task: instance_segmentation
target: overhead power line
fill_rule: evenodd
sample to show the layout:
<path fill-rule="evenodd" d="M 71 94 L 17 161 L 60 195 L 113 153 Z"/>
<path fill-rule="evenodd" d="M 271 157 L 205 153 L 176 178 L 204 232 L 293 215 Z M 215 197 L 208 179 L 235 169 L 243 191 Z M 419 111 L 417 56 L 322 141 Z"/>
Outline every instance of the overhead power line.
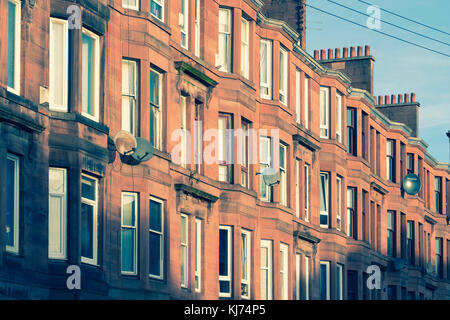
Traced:
<path fill-rule="evenodd" d="M 447 32 L 433 27 L 422 23 L 418 21 L 408 18 L 396 13 L 383 8 L 379 7 L 381 10 L 386 12 L 390 14 L 401 18 L 409 21 L 420 25 L 444 34 L 449 35 L 450 35 L 450 33 Z M 356 0 L 367 5 L 374 5 L 372 4 L 362 0 Z"/>
<path fill-rule="evenodd" d="M 448 57 L 450 57 L 450 55 L 418 44 L 398 37 L 375 29 L 368 29 L 370 30 L 378 33 L 395 39 L 426 50 L 442 55 Z M 368 30 L 367 26 L 358 23 L 340 16 L 321 9 L 310 5 L 306 3 L 306 6 L 337 18 L 356 25 L 362 27 Z"/>
<path fill-rule="evenodd" d="M 377 18 L 374 17 L 370 15 L 359 11 L 350 7 L 343 5 L 332 0 L 327 0 L 330 2 L 346 9 L 357 13 L 374 19 L 400 29 L 420 36 L 448 46 L 450 46 L 450 44 L 428 36 L 408 29 L 397 25 L 393 23 Z"/>

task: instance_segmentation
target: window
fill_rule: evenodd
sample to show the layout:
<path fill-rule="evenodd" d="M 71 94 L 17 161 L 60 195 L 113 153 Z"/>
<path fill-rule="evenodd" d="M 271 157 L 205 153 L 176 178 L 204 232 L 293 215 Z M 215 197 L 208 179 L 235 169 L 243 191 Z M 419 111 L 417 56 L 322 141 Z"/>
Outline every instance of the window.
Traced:
<path fill-rule="evenodd" d="M 424 168 L 423 167 L 423 160 L 419 155 L 418 158 L 418 171 L 417 173 L 419 177 L 420 181 L 424 181 L 423 178 L 424 178 L 423 175 Z M 419 192 L 419 195 L 423 200 L 424 196 L 424 189 L 426 186 L 425 182 L 423 188 L 421 188 Z"/>
<path fill-rule="evenodd" d="M 54 18 L 50 18 L 50 31 L 49 40 L 50 44 L 49 53 L 49 106 L 51 110 L 66 112 L 68 111 L 68 25 L 67 21 Z"/>
<path fill-rule="evenodd" d="M 367 135 L 367 128 L 368 120 L 367 122 L 368 116 L 365 112 L 362 112 L 361 125 L 361 141 L 362 157 L 367 160 L 368 160 L 368 149 L 367 144 L 368 146 Z"/>
<path fill-rule="evenodd" d="M 320 261 L 320 294 L 321 300 L 330 300 L 330 262 L 328 261 Z"/>
<path fill-rule="evenodd" d="M 329 94 L 330 88 L 326 87 L 321 87 L 320 90 L 320 137 L 323 138 L 328 139 L 329 137 L 329 112 L 330 108 L 329 104 Z"/>
<path fill-rule="evenodd" d="M 198 174 L 202 173 L 201 168 L 202 170 L 203 156 L 203 113 L 202 109 L 204 104 L 197 103 L 197 99 L 195 102 L 195 111 L 194 134 L 194 147 L 195 151 L 194 156 L 195 169 Z"/>
<path fill-rule="evenodd" d="M 280 197 L 280 203 L 285 206 L 287 206 L 288 205 L 287 200 L 288 189 L 287 172 L 287 146 L 283 144 L 280 144 Z"/>
<path fill-rule="evenodd" d="M 260 296 L 261 300 L 271 300 L 273 291 L 272 290 L 272 240 L 261 240 L 261 249 L 260 254 L 261 258 L 260 271 L 261 279 L 260 284 L 261 294 Z"/>
<path fill-rule="evenodd" d="M 396 257 L 396 212 L 394 211 L 387 211 L 387 252 L 388 256 Z"/>
<path fill-rule="evenodd" d="M 405 166 L 405 154 L 406 156 L 405 149 L 405 144 L 402 142 L 400 142 L 400 181 L 398 182 L 402 183 L 405 174 L 403 173 L 406 171 Z M 404 196 L 404 193 L 402 193 L 402 196 Z"/>
<path fill-rule="evenodd" d="M 310 172 L 308 163 L 307 165 L 306 163 L 304 166 L 304 202 L 305 208 L 304 217 L 305 221 L 309 221 L 309 189 L 310 191 L 309 184 L 309 172 Z"/>
<path fill-rule="evenodd" d="M 357 109 L 348 107 L 347 110 L 347 152 L 353 156 L 357 156 L 357 150 L 356 146 L 357 146 L 356 125 L 356 110 Z"/>
<path fill-rule="evenodd" d="M 21 0 L 8 0 L 8 45 L 7 62 L 8 66 L 7 71 L 7 86 L 8 90 L 18 95 L 20 94 L 20 70 L 21 30 Z"/>
<path fill-rule="evenodd" d="M 195 5 L 194 11 L 195 9 L 194 16 L 194 23 L 195 43 L 194 54 L 198 57 L 200 57 L 200 46 L 201 38 L 200 40 L 201 34 L 200 36 L 201 31 L 201 27 L 200 22 L 201 24 L 200 17 L 200 1 L 202 0 L 195 0 L 194 6 Z"/>
<path fill-rule="evenodd" d="M 226 72 L 231 72 L 232 58 L 232 27 L 231 23 L 232 19 L 231 14 L 231 9 L 219 8 L 219 49 L 217 65 L 220 66 L 219 70 Z"/>
<path fill-rule="evenodd" d="M 284 48 L 280 48 L 280 73 L 279 94 L 279 99 L 282 104 L 287 105 L 288 75 L 288 53 Z"/>
<path fill-rule="evenodd" d="M 442 213 L 442 177 L 435 177 L 435 211 L 438 213 Z"/>
<path fill-rule="evenodd" d="M 343 265 L 341 264 L 337 264 L 336 275 L 336 300 L 343 300 Z"/>
<path fill-rule="evenodd" d="M 343 97 L 340 93 L 336 93 L 336 140 L 340 143 L 342 143 L 342 103 Z"/>
<path fill-rule="evenodd" d="M 357 275 L 357 271 L 352 270 L 348 270 L 347 273 L 347 296 L 348 300 L 357 300 L 358 298 L 358 293 L 357 289 L 358 289 Z"/>
<path fill-rule="evenodd" d="M 156 198 L 150 197 L 149 202 L 149 271 L 149 276 L 153 278 L 159 279 L 163 279 L 163 272 L 164 250 L 164 202 Z"/>
<path fill-rule="evenodd" d="M 188 9 L 189 7 L 188 0 L 181 0 L 181 5 L 180 7 L 181 11 L 180 13 L 182 17 L 181 26 L 181 41 L 180 43 L 182 48 L 188 49 L 188 42 L 189 22 L 189 16 Z"/>
<path fill-rule="evenodd" d="M 180 99 L 180 128 L 182 131 L 181 141 L 180 164 L 182 167 L 186 168 L 186 167 L 188 160 L 188 156 L 187 156 L 189 148 L 188 147 L 190 142 L 188 130 L 187 125 L 187 97 L 185 96 L 181 96 Z"/>
<path fill-rule="evenodd" d="M 352 187 L 348 187 L 347 190 L 347 236 L 352 237 L 355 239 L 357 238 L 356 231 L 357 226 L 356 219 L 356 188 Z"/>
<path fill-rule="evenodd" d="M 250 188 L 249 179 L 249 147 L 250 123 L 242 119 L 241 122 L 241 178 L 241 184 L 243 187 Z"/>
<path fill-rule="evenodd" d="M 336 227 L 337 231 L 341 231 L 342 227 L 342 216 L 341 212 L 342 208 L 342 178 L 338 176 L 336 179 Z"/>
<path fill-rule="evenodd" d="M 415 248 L 414 225 L 414 221 L 411 220 L 407 222 L 407 251 L 408 261 L 410 265 L 414 265 L 415 263 Z"/>
<path fill-rule="evenodd" d="M 137 275 L 138 247 L 138 218 L 139 214 L 138 203 L 138 193 L 122 192 L 121 239 L 121 273 L 126 274 Z"/>
<path fill-rule="evenodd" d="M 232 297 L 232 231 L 231 226 L 220 226 L 219 231 L 219 297 Z"/>
<path fill-rule="evenodd" d="M 49 246 L 48 253 L 50 259 L 67 259 L 67 178 L 66 169 L 60 168 L 49 168 L 49 213 L 48 221 L 49 219 L 48 242 Z"/>
<path fill-rule="evenodd" d="M 242 230 L 241 235 L 241 298 L 246 299 L 250 299 L 250 284 L 251 274 L 250 276 L 251 268 L 251 233 L 246 230 Z"/>
<path fill-rule="evenodd" d="M 139 0 L 123 0 L 122 3 L 122 7 L 128 9 L 139 10 Z"/>
<path fill-rule="evenodd" d="M 309 129 L 309 78 L 306 74 L 305 76 L 304 83 L 304 125 L 306 129 Z"/>
<path fill-rule="evenodd" d="M 233 120 L 231 114 L 219 113 L 219 130 L 218 145 L 219 175 L 219 181 L 225 182 L 232 183 L 233 179 L 233 164 L 232 166 L 233 158 L 233 145 L 232 126 Z"/>
<path fill-rule="evenodd" d="M 298 253 L 296 253 L 295 258 L 295 265 L 296 269 L 295 270 L 295 300 L 300 300 L 301 298 L 300 292 L 301 284 L 301 255 Z"/>
<path fill-rule="evenodd" d="M 399 257 L 405 258 L 406 260 L 407 254 L 406 248 L 407 240 L 407 227 L 406 214 L 400 211 L 400 253 Z"/>
<path fill-rule="evenodd" d="M 295 90 L 296 98 L 295 102 L 296 106 L 296 122 L 299 123 L 300 123 L 301 117 L 301 73 L 299 69 L 296 69 L 296 75 Z"/>
<path fill-rule="evenodd" d="M 249 71 L 250 61 L 249 57 L 250 29 L 250 22 L 244 18 L 242 18 L 241 23 L 241 75 L 248 79 L 249 79 Z"/>
<path fill-rule="evenodd" d="M 280 296 L 281 300 L 287 300 L 288 298 L 288 289 L 289 291 L 288 284 L 288 255 L 289 249 L 288 245 L 284 244 L 285 243 L 280 243 Z"/>
<path fill-rule="evenodd" d="M 181 287 L 187 288 L 188 286 L 188 260 L 189 262 L 188 255 L 188 216 L 184 214 L 181 214 Z"/>
<path fill-rule="evenodd" d="M 362 224 L 361 229 L 362 227 L 362 240 L 368 242 L 367 231 L 367 216 L 368 196 L 368 192 L 364 190 L 362 190 L 362 210 L 361 214 L 362 218 Z"/>
<path fill-rule="evenodd" d="M 91 119 L 97 121 L 99 120 L 99 95 L 100 67 L 99 37 L 95 34 L 83 28 L 82 37 L 82 68 L 81 72 L 82 82 L 82 92 L 81 96 L 82 108 L 82 114 Z"/>
<path fill-rule="evenodd" d="M 387 179 L 393 182 L 395 182 L 395 141 L 388 138 L 387 143 L 387 152 L 386 161 Z"/>
<path fill-rule="evenodd" d="M 443 276 L 443 252 L 442 254 L 443 248 L 443 239 L 441 238 L 435 238 L 435 270 L 436 276 L 440 277 L 441 279 Z"/>
<path fill-rule="evenodd" d="M 324 228 L 328 228 L 329 226 L 329 186 L 330 188 L 329 181 L 329 173 L 325 172 L 321 172 L 320 175 L 320 227 Z"/>
<path fill-rule="evenodd" d="M 307 256 L 304 257 L 304 261 L 305 275 L 304 273 L 305 278 L 303 282 L 303 286 L 301 291 L 303 295 L 304 300 L 309 300 L 309 280 L 310 282 L 309 268 L 310 258 Z"/>
<path fill-rule="evenodd" d="M 299 217 L 300 215 L 300 196 L 301 198 L 300 191 L 300 161 L 301 160 L 297 159 L 295 161 L 295 200 L 296 202 L 295 207 L 296 217 Z"/>
<path fill-rule="evenodd" d="M 272 168 L 272 149 L 271 138 L 269 137 L 260 136 L 260 172 L 262 172 L 268 168 Z M 263 175 L 261 174 L 261 178 L 260 182 L 261 186 L 260 195 L 260 200 L 270 202 L 272 198 L 272 186 L 269 186 L 264 183 Z"/>
<path fill-rule="evenodd" d="M 127 131 L 136 136 L 138 136 L 139 117 L 137 92 L 138 81 L 137 70 L 137 63 L 131 60 L 123 59 L 122 62 L 122 130 Z"/>
<path fill-rule="evenodd" d="M 162 21 L 164 21 L 164 0 L 151 0 L 150 5 L 150 11 L 153 16 Z"/>
<path fill-rule="evenodd" d="M 161 125 L 162 117 L 162 79 L 163 77 L 161 73 L 152 68 L 150 71 L 150 140 L 152 143 L 154 148 L 160 150 L 162 149 L 162 129 Z"/>
<path fill-rule="evenodd" d="M 272 95 L 272 42 L 269 40 L 261 39 L 260 44 L 260 92 L 261 98 L 267 99 L 271 99 Z"/>
<path fill-rule="evenodd" d="M 82 246 L 81 251 L 81 262 L 97 265 L 98 228 L 98 181 L 94 178 L 83 174 L 81 178 L 82 182 L 81 199 L 81 227 L 82 237 L 81 242 Z"/>
<path fill-rule="evenodd" d="M 6 233 L 5 237 L 6 247 L 6 251 L 17 254 L 19 251 L 19 190 L 19 158 L 16 156 L 11 154 L 7 154 L 6 163 L 6 202 L 5 225 Z"/>
<path fill-rule="evenodd" d="M 414 166 L 414 154 L 410 153 L 409 153 L 407 155 L 407 174 L 414 173 L 415 173 Z"/>
<path fill-rule="evenodd" d="M 202 220 L 198 219 L 195 219 L 195 274 L 195 292 L 201 292 L 201 277 L 202 271 L 201 273 L 202 267 Z"/>

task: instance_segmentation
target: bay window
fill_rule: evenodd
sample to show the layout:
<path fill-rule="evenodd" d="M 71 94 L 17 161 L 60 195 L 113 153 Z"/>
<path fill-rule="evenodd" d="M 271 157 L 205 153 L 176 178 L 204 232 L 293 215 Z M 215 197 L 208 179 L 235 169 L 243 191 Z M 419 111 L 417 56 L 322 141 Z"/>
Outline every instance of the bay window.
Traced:
<path fill-rule="evenodd" d="M 5 234 L 6 251 L 12 253 L 19 254 L 19 201 L 20 197 L 19 190 L 19 157 L 12 154 L 7 154 L 6 163 L 6 185 L 5 222 L 6 236 Z"/>
<path fill-rule="evenodd" d="M 328 228 L 329 226 L 329 189 L 330 185 L 329 180 L 329 173 L 327 172 L 321 172 L 320 175 L 320 227 L 324 228 Z"/>
<path fill-rule="evenodd" d="M 219 297 L 231 297 L 232 295 L 232 244 L 232 226 L 222 226 L 222 224 L 219 228 Z"/>
<path fill-rule="evenodd" d="M 138 202 L 138 193 L 122 192 L 122 198 L 121 229 L 121 272 L 124 274 L 133 275 L 137 275 L 138 247 L 138 219 L 139 215 Z"/>
<path fill-rule="evenodd" d="M 92 264 L 97 264 L 98 233 L 98 181 L 96 178 L 83 174 L 81 178 L 82 187 L 81 190 L 81 262 Z"/>
<path fill-rule="evenodd" d="M 82 49 L 81 72 L 82 83 L 81 84 L 81 93 L 82 115 L 83 115 L 95 121 L 99 121 L 99 94 L 100 72 L 100 53 L 99 36 L 86 29 L 83 29 L 82 34 Z"/>
<path fill-rule="evenodd" d="M 164 253 L 164 202 L 161 200 L 150 196 L 149 203 L 149 276 L 152 278 L 163 279 Z"/>
<path fill-rule="evenodd" d="M 60 168 L 49 168 L 49 213 L 48 220 L 49 225 L 48 236 L 48 246 L 49 244 L 48 253 L 50 259 L 67 259 L 67 176 L 66 169 Z"/>
<path fill-rule="evenodd" d="M 260 42 L 260 94 L 261 98 L 267 99 L 271 99 L 272 95 L 272 41 L 265 39 L 261 39 Z"/>
<path fill-rule="evenodd" d="M 219 8 L 219 46 L 218 61 L 216 61 L 216 65 L 220 66 L 219 70 L 225 72 L 231 72 L 232 62 L 232 11 L 229 9 Z"/>
<path fill-rule="evenodd" d="M 8 0 L 8 24 L 7 55 L 7 89 L 15 94 L 20 95 L 20 67 L 21 45 L 21 0 Z"/>
<path fill-rule="evenodd" d="M 330 136 L 330 121 L 329 123 L 330 114 L 329 116 L 330 110 L 330 100 L 329 96 L 330 88 L 328 87 L 321 87 L 320 90 L 320 137 L 323 138 L 328 139 Z"/>

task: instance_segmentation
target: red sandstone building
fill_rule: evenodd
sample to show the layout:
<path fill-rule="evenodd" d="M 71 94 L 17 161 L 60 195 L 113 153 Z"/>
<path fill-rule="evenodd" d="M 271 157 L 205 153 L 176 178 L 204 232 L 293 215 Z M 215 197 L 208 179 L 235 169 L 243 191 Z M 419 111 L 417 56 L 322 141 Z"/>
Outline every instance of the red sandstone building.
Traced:
<path fill-rule="evenodd" d="M 229 299 L 450 299 L 449 231 L 449 164 L 437 162 L 427 151 L 427 144 L 418 137 L 418 104 L 413 93 L 374 98 L 373 77 L 374 59 L 368 46 L 318 51 L 311 57 L 305 50 L 304 6 L 295 1 L 286 1 L 284 15 L 272 1 L 249 0 L 231 1 L 189 0 L 97 0 L 61 1 L 4 0 L 0 2 L 0 71 L 0 101 L 0 297 L 16 298 Z M 155 148 L 153 159 L 133 167 L 120 161 L 111 138 L 122 129 L 152 142 Z M 201 135 L 211 129 L 219 129 L 217 161 L 211 164 L 201 156 L 209 144 Z M 416 173 L 422 181 L 422 189 L 415 197 L 403 193 L 402 180 L 407 173 Z M 81 267 L 82 290 L 68 290 L 66 269 L 70 264 Z M 260 173 L 266 167 L 277 167 L 281 182 L 270 187 L 263 184 Z M 368 266 L 376 265 L 381 273 L 381 289 L 368 289 Z M 225 138 L 226 129 L 257 132 L 253 139 L 238 136 L 230 141 Z M 173 152 L 186 137 L 203 152 L 181 147 L 178 154 Z M 178 129 L 185 129 L 191 135 L 173 136 Z"/>

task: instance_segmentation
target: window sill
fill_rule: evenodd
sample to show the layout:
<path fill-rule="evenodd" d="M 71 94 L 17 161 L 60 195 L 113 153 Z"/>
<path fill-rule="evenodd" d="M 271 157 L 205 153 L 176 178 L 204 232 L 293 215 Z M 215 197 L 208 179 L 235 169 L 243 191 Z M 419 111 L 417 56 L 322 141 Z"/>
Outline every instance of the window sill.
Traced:
<path fill-rule="evenodd" d="M 90 119 L 78 113 L 73 112 L 69 112 L 49 111 L 49 114 L 50 118 L 61 120 L 70 121 L 75 121 L 81 123 L 90 127 L 107 135 L 109 134 L 109 127 L 103 124 Z"/>

